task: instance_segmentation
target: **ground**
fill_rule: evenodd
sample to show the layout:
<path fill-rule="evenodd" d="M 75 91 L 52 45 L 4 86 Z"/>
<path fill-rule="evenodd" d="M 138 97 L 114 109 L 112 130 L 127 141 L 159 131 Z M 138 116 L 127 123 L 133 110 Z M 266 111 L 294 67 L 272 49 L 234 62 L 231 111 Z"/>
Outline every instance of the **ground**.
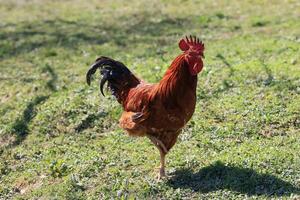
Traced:
<path fill-rule="evenodd" d="M 263 199 L 272 198 L 295 199 L 300 197 L 300 27 L 300 3 L 296 0 L 211 1 L 207 0 L 142 1 L 138 0 L 124 1 L 91 1 L 75 0 L 71 1 L 29 0 L 0 0 L 0 190 L 0 199 L 108 199 L 112 198 L 185 199 Z M 205 67 L 199 76 L 197 95 L 197 107 L 193 117 L 184 130 L 176 144 L 167 157 L 167 179 L 157 182 L 154 168 L 159 165 L 159 153 L 147 138 L 130 138 L 117 125 L 122 110 L 113 98 L 100 96 L 99 84 L 95 80 L 90 88 L 85 82 L 85 74 L 89 66 L 101 54 L 124 62 L 136 75 L 150 82 L 158 82 L 172 60 L 180 53 L 177 42 L 186 34 L 198 35 L 205 43 Z"/>

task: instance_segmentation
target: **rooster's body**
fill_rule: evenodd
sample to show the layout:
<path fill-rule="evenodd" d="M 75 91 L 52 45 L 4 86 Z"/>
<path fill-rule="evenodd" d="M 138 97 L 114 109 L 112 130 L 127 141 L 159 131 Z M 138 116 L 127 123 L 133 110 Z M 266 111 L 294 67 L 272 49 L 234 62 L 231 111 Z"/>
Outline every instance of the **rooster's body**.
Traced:
<path fill-rule="evenodd" d="M 103 95 L 103 85 L 108 81 L 108 86 L 117 100 L 123 107 L 123 112 L 119 122 L 121 127 L 125 130 L 132 136 L 147 136 L 155 145 L 160 150 L 161 162 L 159 178 L 165 175 L 164 164 L 165 166 L 165 156 L 175 143 L 182 129 L 192 116 L 195 110 L 196 100 L 197 73 L 201 72 L 203 65 L 202 60 L 204 47 L 203 43 L 195 38 L 187 38 L 186 41 L 181 40 L 179 44 L 180 48 L 185 52 L 177 57 L 175 59 L 159 83 L 153 84 L 149 84 L 139 79 L 129 71 L 129 69 L 122 63 L 107 57 L 101 57 L 96 60 L 87 74 L 87 81 L 90 85 L 90 77 L 100 66 L 103 77 L 100 84 L 100 88 Z"/>

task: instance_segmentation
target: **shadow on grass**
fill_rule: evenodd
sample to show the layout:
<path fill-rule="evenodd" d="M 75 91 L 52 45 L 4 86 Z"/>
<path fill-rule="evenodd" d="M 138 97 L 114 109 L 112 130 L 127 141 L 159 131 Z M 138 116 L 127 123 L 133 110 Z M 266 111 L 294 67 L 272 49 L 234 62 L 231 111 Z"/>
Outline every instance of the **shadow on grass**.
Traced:
<path fill-rule="evenodd" d="M 81 132 L 86 129 L 91 127 L 95 121 L 101 119 L 99 118 L 103 118 L 107 116 L 108 114 L 109 113 L 105 112 L 101 111 L 103 112 L 89 114 L 86 118 L 81 121 L 75 128 L 75 130 L 77 133 Z"/>
<path fill-rule="evenodd" d="M 29 133 L 28 125 L 35 116 L 36 114 L 36 107 L 46 101 L 50 96 L 51 95 L 38 95 L 40 96 L 36 96 L 33 100 L 29 102 L 23 112 L 22 116 L 15 121 L 12 127 L 13 132 L 16 136 L 16 138 L 13 144 L 13 145 L 17 145 L 21 143 L 26 137 Z M 56 82 L 58 77 L 54 70 L 48 65 L 47 64 L 44 70 L 44 71 L 49 73 L 51 77 L 51 79 L 46 83 L 46 87 L 50 89 L 51 93 L 57 91 L 55 83 Z"/>
<path fill-rule="evenodd" d="M 216 57 L 220 59 L 230 70 L 229 78 L 230 77 L 234 75 L 234 68 L 233 70 L 232 66 L 222 54 L 217 54 Z"/>
<path fill-rule="evenodd" d="M 58 77 L 54 70 L 52 69 L 50 65 L 47 64 L 45 68 L 44 67 L 44 71 L 49 73 L 51 77 L 52 78 L 48 81 L 47 81 L 46 85 L 50 90 L 54 92 L 57 91 L 56 85 L 55 82 L 57 81 Z"/>
<path fill-rule="evenodd" d="M 105 24 L 101 22 L 98 22 L 99 25 L 90 24 L 85 22 L 74 22 L 61 19 L 40 21 L 35 23 L 24 22 L 2 26 L 3 31 L 0 34 L 0 38 L 3 42 L 1 51 L 0 52 L 0 57 L 10 57 L 29 52 L 42 47 L 48 48 L 48 49 L 60 47 L 74 49 L 81 44 L 102 44 L 108 42 L 113 42 L 122 47 L 128 44 L 141 43 L 153 43 L 153 37 L 160 37 L 169 33 L 185 30 L 184 26 L 187 26 L 189 20 L 178 18 L 174 19 L 166 16 L 161 16 L 162 20 L 157 22 L 150 21 L 148 15 L 150 14 L 141 13 L 139 16 L 135 17 L 135 23 L 129 24 L 127 20 L 118 25 Z M 12 27 L 15 31 L 7 31 Z"/>
<path fill-rule="evenodd" d="M 235 72 L 234 68 L 232 66 L 222 54 L 217 54 L 216 57 L 222 61 L 226 67 L 228 67 L 230 71 L 229 72 L 228 76 L 222 80 L 222 82 L 219 87 L 217 87 L 214 89 L 205 91 L 204 87 L 198 94 L 197 93 L 199 99 L 202 100 L 204 99 L 205 100 L 212 98 L 216 98 L 221 94 L 228 91 L 233 88 L 236 87 L 231 79 L 231 77 L 233 77 Z"/>
<path fill-rule="evenodd" d="M 33 119 L 36 114 L 36 112 L 35 107 L 40 104 L 44 102 L 45 100 L 49 98 L 49 96 L 36 96 L 32 101 L 28 103 L 25 109 L 21 118 L 17 119 L 13 125 L 12 129 L 16 136 L 16 140 L 14 141 L 14 145 L 18 145 L 19 144 L 25 139 L 29 132 L 28 127 L 28 125 L 32 119 Z"/>
<path fill-rule="evenodd" d="M 197 192 L 206 193 L 214 191 L 226 189 L 251 196 L 254 195 L 279 196 L 289 195 L 293 193 L 296 194 L 300 194 L 300 188 L 296 188 L 291 184 L 280 179 L 272 175 L 266 174 L 261 174 L 252 169 L 247 168 L 243 168 L 232 166 L 226 166 L 221 162 L 217 162 L 207 167 L 203 168 L 199 171 L 195 173 L 187 169 L 183 169 L 175 172 L 174 176 L 166 183 L 174 188 L 187 188 Z"/>
<path fill-rule="evenodd" d="M 265 71 L 267 75 L 268 76 L 266 80 L 263 81 L 263 84 L 266 86 L 270 85 L 274 81 L 274 77 L 271 70 L 268 66 L 269 65 L 265 64 L 264 60 L 262 58 L 261 61 L 260 60 L 262 66 Z"/>

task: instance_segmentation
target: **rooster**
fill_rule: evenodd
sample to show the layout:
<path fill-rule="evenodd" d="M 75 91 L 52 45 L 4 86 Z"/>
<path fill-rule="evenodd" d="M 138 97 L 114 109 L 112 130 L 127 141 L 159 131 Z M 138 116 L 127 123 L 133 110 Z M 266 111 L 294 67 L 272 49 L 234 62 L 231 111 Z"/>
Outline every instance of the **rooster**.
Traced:
<path fill-rule="evenodd" d="M 197 74 L 203 69 L 204 45 L 198 38 L 190 36 L 179 41 L 179 47 L 183 52 L 175 58 L 161 80 L 157 83 L 153 84 L 148 83 L 136 77 L 123 63 L 104 56 L 98 58 L 91 66 L 86 75 L 87 84 L 90 85 L 92 75 L 99 69 L 102 76 L 100 83 L 100 90 L 103 95 L 103 87 L 107 81 L 107 86 L 115 98 L 122 106 L 124 110 L 119 121 L 119 125 L 131 136 L 145 136 L 149 138 L 152 143 L 156 146 L 160 154 L 160 164 L 158 180 L 165 176 L 165 156 L 175 144 L 178 136 L 185 125 L 191 118 L 195 110 L 196 100 Z"/>

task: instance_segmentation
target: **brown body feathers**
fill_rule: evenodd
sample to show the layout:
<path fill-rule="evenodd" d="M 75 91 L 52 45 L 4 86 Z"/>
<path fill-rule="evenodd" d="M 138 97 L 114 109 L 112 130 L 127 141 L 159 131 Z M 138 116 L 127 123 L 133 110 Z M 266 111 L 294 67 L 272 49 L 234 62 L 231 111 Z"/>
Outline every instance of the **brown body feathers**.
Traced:
<path fill-rule="evenodd" d="M 122 63 L 107 57 L 99 57 L 91 67 L 87 74 L 87 83 L 90 84 L 91 76 L 99 67 L 102 77 L 100 84 L 100 89 L 103 95 L 103 86 L 108 81 L 108 87 L 123 107 L 123 112 L 119 122 L 121 127 L 125 130 L 132 136 L 147 136 L 160 151 L 161 161 L 161 165 L 159 177 L 164 176 L 164 170 L 165 156 L 175 143 L 177 138 L 185 124 L 189 121 L 193 114 L 195 109 L 196 101 L 197 74 L 202 70 L 203 66 L 202 58 L 203 58 L 204 45 L 199 39 L 191 37 L 180 40 L 179 45 L 180 49 L 184 52 L 175 58 L 159 83 L 153 84 L 149 84 L 139 79 L 129 71 L 127 67 Z"/>

